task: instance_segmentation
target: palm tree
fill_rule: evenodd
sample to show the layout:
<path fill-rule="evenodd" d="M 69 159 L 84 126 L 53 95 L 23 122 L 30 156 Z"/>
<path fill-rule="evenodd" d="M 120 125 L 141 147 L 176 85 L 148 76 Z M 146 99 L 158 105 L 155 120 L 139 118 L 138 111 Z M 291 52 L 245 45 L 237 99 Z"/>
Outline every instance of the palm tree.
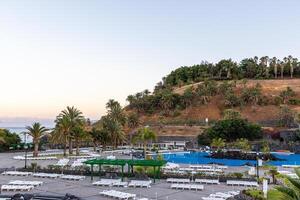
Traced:
<path fill-rule="evenodd" d="M 268 173 L 269 174 L 271 175 L 272 179 L 274 184 L 276 184 L 276 175 L 278 175 L 278 173 L 277 168 L 272 166 L 269 170 Z"/>
<path fill-rule="evenodd" d="M 285 176 L 284 178 L 283 185 L 281 186 L 277 186 L 272 190 L 268 193 L 268 200 L 275 200 L 273 199 L 280 200 L 300 200 L 300 181 L 299 179 L 295 179 L 288 176 Z M 300 176 L 300 169 L 298 168 L 299 169 L 295 169 L 295 172 L 299 178 Z"/>
<path fill-rule="evenodd" d="M 156 133 L 149 128 L 148 127 L 144 127 L 144 128 L 139 129 L 137 135 L 133 137 L 134 144 L 135 142 L 139 142 L 143 143 L 144 153 L 144 158 L 146 158 L 147 143 L 150 141 L 155 140 L 156 140 Z"/>
<path fill-rule="evenodd" d="M 80 154 L 79 148 L 81 140 L 86 136 L 85 132 L 82 126 L 78 126 L 74 128 L 73 131 L 73 137 L 75 142 L 76 152 L 76 156 L 79 156 Z"/>
<path fill-rule="evenodd" d="M 294 73 L 294 69 L 296 68 L 298 63 L 298 59 L 296 58 L 292 58 L 291 62 L 291 66 L 290 70 L 291 74 L 291 78 L 293 78 Z"/>
<path fill-rule="evenodd" d="M 68 141 L 69 137 L 70 137 L 69 133 L 70 133 L 71 126 L 70 125 L 69 118 L 66 116 L 61 116 L 63 117 L 58 117 L 55 122 L 56 122 L 56 127 L 55 125 L 54 131 L 52 135 L 52 142 L 58 144 L 58 143 L 62 143 L 64 146 L 64 148 L 63 155 L 66 156 Z"/>
<path fill-rule="evenodd" d="M 74 131 L 76 127 L 81 126 L 83 127 L 85 124 L 85 120 L 83 116 L 81 111 L 74 107 L 73 106 L 71 107 L 68 106 L 66 109 L 61 112 L 57 118 L 57 121 L 60 121 L 61 118 L 66 117 L 69 124 L 68 135 L 69 151 L 69 155 L 73 154 L 72 141 L 73 137 L 74 139 L 74 135 L 73 131 Z"/>
<path fill-rule="evenodd" d="M 219 138 L 215 138 L 212 140 L 211 147 L 213 147 L 217 149 L 217 151 L 219 151 L 226 146 L 226 142 L 225 139 Z"/>
<path fill-rule="evenodd" d="M 283 79 L 284 67 L 284 63 L 278 59 L 277 61 L 277 65 L 280 67 L 281 79 Z"/>
<path fill-rule="evenodd" d="M 128 115 L 127 120 L 127 124 L 130 129 L 133 129 L 139 126 L 140 122 L 139 117 L 136 113 L 132 113 Z"/>
<path fill-rule="evenodd" d="M 36 122 L 31 125 L 33 126 L 26 126 L 27 131 L 28 129 L 28 134 L 33 138 L 34 148 L 33 156 L 36 157 L 38 156 L 39 144 L 40 140 L 49 129 L 46 128 L 39 123 L 37 122 Z"/>
<path fill-rule="evenodd" d="M 109 115 L 108 115 L 102 118 L 102 120 L 103 128 L 105 132 L 109 133 L 112 140 L 113 141 L 111 141 L 114 146 L 114 148 L 117 148 L 117 145 L 121 143 L 125 140 L 125 137 L 122 124 L 117 121 L 114 119 Z"/>
<path fill-rule="evenodd" d="M 277 69 L 278 65 L 277 67 L 277 58 L 275 57 L 274 56 L 271 60 L 270 65 L 273 66 L 274 70 L 274 78 L 277 79 L 278 70 Z"/>

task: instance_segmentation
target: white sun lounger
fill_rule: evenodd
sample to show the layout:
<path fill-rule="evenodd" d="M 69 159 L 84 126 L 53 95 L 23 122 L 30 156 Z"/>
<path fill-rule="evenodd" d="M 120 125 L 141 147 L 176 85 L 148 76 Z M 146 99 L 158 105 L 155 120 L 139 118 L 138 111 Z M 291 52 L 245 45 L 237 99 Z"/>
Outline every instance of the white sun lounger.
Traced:
<path fill-rule="evenodd" d="M 220 184 L 219 180 L 217 179 L 195 179 L 195 183 L 211 184 Z"/>
<path fill-rule="evenodd" d="M 130 187 L 144 187 L 149 188 L 151 187 L 151 183 L 150 179 L 149 181 L 136 180 L 133 180 L 127 185 Z"/>
<path fill-rule="evenodd" d="M 33 177 L 44 178 L 51 178 L 55 179 L 60 177 L 64 174 L 59 174 L 45 173 L 35 173 L 34 172 Z"/>
<path fill-rule="evenodd" d="M 169 183 L 190 183 L 190 179 L 175 178 L 168 178 L 167 181 Z"/>
<path fill-rule="evenodd" d="M 84 176 L 72 175 L 63 175 L 59 178 L 66 180 L 73 180 L 78 181 L 83 180 L 87 177 Z"/>
<path fill-rule="evenodd" d="M 44 183 L 40 181 L 28 181 L 14 180 L 16 181 L 11 181 L 7 184 L 10 185 L 21 185 L 28 186 L 32 186 L 36 187 L 41 185 Z"/>
<path fill-rule="evenodd" d="M 227 185 L 230 185 L 235 186 L 233 185 L 240 186 L 254 187 L 258 187 L 259 186 L 257 182 L 255 181 L 243 181 L 231 180 L 227 180 Z"/>
<path fill-rule="evenodd" d="M 63 167 L 67 165 L 69 163 L 69 159 L 60 159 L 55 165 L 55 166 L 59 166 Z"/>
<path fill-rule="evenodd" d="M 33 174 L 30 172 L 26 172 L 12 171 L 5 171 L 7 172 L 3 172 L 2 175 L 15 176 L 29 176 Z"/>
<path fill-rule="evenodd" d="M 199 190 L 203 190 L 204 188 L 204 186 L 202 185 L 186 184 L 172 184 L 171 187 L 171 189 L 176 189 L 191 190 L 197 190 L 195 191 Z"/>
<path fill-rule="evenodd" d="M 102 180 L 93 183 L 93 185 L 98 186 L 111 186 L 115 183 L 117 183 L 121 182 L 121 179 L 100 179 Z"/>
<path fill-rule="evenodd" d="M 33 186 L 17 185 L 2 185 L 1 187 L 1 191 L 15 191 L 13 192 L 18 191 L 29 191 L 33 189 L 35 187 Z"/>
<path fill-rule="evenodd" d="M 128 187 L 128 182 L 114 182 L 112 185 L 116 187 Z"/>
<path fill-rule="evenodd" d="M 119 199 L 127 199 L 125 200 L 131 199 L 135 199 L 136 195 L 137 194 L 132 194 L 118 191 L 114 190 L 109 190 L 107 191 L 103 191 L 99 193 L 102 195 L 108 197 Z"/>
<path fill-rule="evenodd" d="M 224 198 L 214 197 L 202 197 L 202 200 L 226 200 Z"/>

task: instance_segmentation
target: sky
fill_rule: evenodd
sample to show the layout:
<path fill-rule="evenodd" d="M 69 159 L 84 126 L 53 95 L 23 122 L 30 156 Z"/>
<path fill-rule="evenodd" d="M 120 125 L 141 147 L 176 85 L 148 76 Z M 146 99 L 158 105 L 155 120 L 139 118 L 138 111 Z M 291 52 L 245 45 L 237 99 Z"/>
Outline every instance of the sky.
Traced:
<path fill-rule="evenodd" d="M 151 90 L 160 79 L 179 66 L 198 64 L 203 60 L 215 62 L 223 58 L 231 58 L 237 61 L 246 57 L 269 55 L 281 58 L 288 55 L 299 57 L 300 49 L 299 37 L 300 33 L 300 1 L 294 0 L 253 0 L 249 1 L 231 0 L 187 0 L 183 1 L 169 0 L 108 0 L 28 0 L 24 1 L 14 0 L 0 0 L 0 86 L 1 90 L 0 109 L 0 122 L 26 121 L 53 119 L 64 107 L 74 105 L 82 111 L 87 118 L 98 119 L 105 114 L 105 103 L 112 98 L 126 105 L 126 97 L 147 88 Z"/>

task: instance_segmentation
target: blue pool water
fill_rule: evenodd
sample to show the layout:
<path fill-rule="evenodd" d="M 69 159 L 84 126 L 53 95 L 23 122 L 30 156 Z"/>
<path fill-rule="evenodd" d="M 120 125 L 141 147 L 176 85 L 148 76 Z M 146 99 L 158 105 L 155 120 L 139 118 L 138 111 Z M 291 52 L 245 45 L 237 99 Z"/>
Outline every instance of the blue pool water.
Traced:
<path fill-rule="evenodd" d="M 179 153 L 163 154 L 164 159 L 169 162 L 187 164 L 203 164 L 216 163 L 223 164 L 229 166 L 240 166 L 244 165 L 248 163 L 255 165 L 257 161 L 253 160 L 245 160 L 227 159 L 223 159 L 207 158 L 208 153 L 202 152 L 192 152 L 188 153 Z M 275 165 L 275 166 L 288 165 L 300 165 L 300 154 L 280 154 L 274 153 L 275 156 L 281 159 L 285 159 L 282 161 L 276 161 L 264 162 L 264 164 Z"/>

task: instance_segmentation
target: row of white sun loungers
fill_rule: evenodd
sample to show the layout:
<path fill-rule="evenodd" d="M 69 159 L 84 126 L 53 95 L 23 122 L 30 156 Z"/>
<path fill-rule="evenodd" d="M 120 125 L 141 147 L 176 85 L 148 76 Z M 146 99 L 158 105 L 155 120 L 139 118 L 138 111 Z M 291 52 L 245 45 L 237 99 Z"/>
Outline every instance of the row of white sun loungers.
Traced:
<path fill-rule="evenodd" d="M 7 184 L 10 185 L 14 185 L 19 186 L 17 185 L 29 186 L 33 186 L 35 187 L 40 186 L 44 183 L 40 181 L 28 181 L 14 180 L 16 181 L 11 181 Z"/>
<path fill-rule="evenodd" d="M 130 187 L 143 187 L 150 188 L 151 186 L 151 181 L 145 181 L 137 180 L 133 180 L 127 185 Z"/>
<path fill-rule="evenodd" d="M 12 171 L 5 171 L 7 172 L 3 172 L 2 175 L 15 176 L 29 176 L 33 174 L 32 172 L 26 172 Z"/>
<path fill-rule="evenodd" d="M 167 181 L 169 183 L 190 183 L 190 179 L 175 178 L 168 178 Z"/>
<path fill-rule="evenodd" d="M 33 189 L 34 187 L 35 186 L 20 185 L 2 185 L 1 187 L 1 191 L 29 191 Z"/>
<path fill-rule="evenodd" d="M 135 199 L 136 195 L 137 194 L 132 194 L 118 191 L 114 190 L 106 190 L 99 193 L 102 195 L 108 197 L 119 199 Z"/>
<path fill-rule="evenodd" d="M 100 179 L 102 180 L 93 183 L 93 185 L 98 186 L 113 186 L 114 183 L 120 183 L 121 181 L 121 179 Z"/>
<path fill-rule="evenodd" d="M 220 184 L 219 180 L 217 179 L 195 179 L 195 183 L 208 184 Z"/>
<path fill-rule="evenodd" d="M 52 179 L 60 178 L 66 180 L 75 180 L 77 181 L 85 179 L 85 176 L 71 175 L 56 174 L 52 173 L 34 173 L 28 172 L 10 171 L 6 171 L 8 172 L 3 172 L 2 175 L 19 176 L 28 176 L 32 175 L 33 177 L 40 178 L 54 178 Z"/>
<path fill-rule="evenodd" d="M 240 186 L 246 186 L 253 187 L 257 187 L 259 186 L 257 182 L 253 181 L 243 181 L 231 180 L 227 180 L 227 185 L 230 185 L 235 186 L 233 185 Z"/>
<path fill-rule="evenodd" d="M 239 194 L 239 192 L 237 191 L 231 191 L 227 192 L 218 192 L 214 194 L 211 194 L 207 197 L 202 197 L 202 200 L 225 200 L 229 198 Z"/>
<path fill-rule="evenodd" d="M 229 166 L 217 165 L 190 165 L 189 168 L 196 169 L 227 169 L 228 167 Z"/>
<path fill-rule="evenodd" d="M 189 184 L 172 184 L 171 187 L 171 189 L 176 189 L 191 190 L 203 190 L 204 188 L 204 186 L 203 185 Z"/>
<path fill-rule="evenodd" d="M 35 173 L 34 172 L 33 177 L 42 178 L 51 178 L 55 179 L 60 177 L 63 175 L 61 174 L 47 173 Z"/>
<path fill-rule="evenodd" d="M 28 155 L 27 160 L 57 160 L 57 157 L 53 156 L 49 156 L 37 157 L 33 157 L 29 156 Z M 14 156 L 13 159 L 18 160 L 25 160 L 25 156 Z"/>
<path fill-rule="evenodd" d="M 98 186 L 107 186 L 124 187 L 144 187 L 148 188 L 151 187 L 151 181 L 133 180 L 128 183 L 129 182 L 122 182 L 121 179 L 100 179 L 102 180 L 93 183 L 93 185 Z"/>
<path fill-rule="evenodd" d="M 195 179 L 194 183 L 195 181 L 195 183 L 210 184 L 220 184 L 219 180 L 217 179 Z M 168 178 L 167 181 L 169 183 L 189 183 L 191 182 L 190 179 L 174 178 Z"/>
<path fill-rule="evenodd" d="M 85 176 L 71 175 L 63 175 L 59 178 L 66 180 L 73 180 L 78 181 L 86 179 L 85 178 Z"/>

